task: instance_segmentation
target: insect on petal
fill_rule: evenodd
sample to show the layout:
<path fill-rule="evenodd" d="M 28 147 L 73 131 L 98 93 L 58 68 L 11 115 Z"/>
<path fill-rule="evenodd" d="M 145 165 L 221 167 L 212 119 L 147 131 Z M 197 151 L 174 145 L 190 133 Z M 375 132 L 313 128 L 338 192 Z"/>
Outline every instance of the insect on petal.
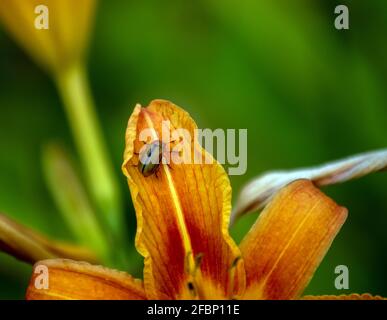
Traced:
<path fill-rule="evenodd" d="M 153 128 L 155 133 L 153 139 L 164 139 L 161 134 L 163 121 L 170 121 L 170 129 L 184 128 L 190 133 L 192 140 L 189 146 L 192 158 L 195 152 L 202 156 L 206 153 L 198 143 L 194 134 L 196 125 L 187 112 L 167 101 L 155 100 L 146 108 L 137 105 L 129 120 L 126 136 L 126 147 L 124 156 L 123 171 L 127 178 L 137 218 L 136 248 L 145 257 L 144 284 L 149 297 L 160 298 L 159 292 L 170 298 L 226 298 L 237 294 L 243 289 L 244 281 L 243 261 L 238 259 L 240 252 L 228 233 L 229 216 L 231 207 L 231 187 L 224 169 L 215 161 L 209 164 L 193 164 L 193 157 L 190 163 L 179 164 L 171 163 L 171 168 L 163 163 L 156 174 L 146 177 L 137 169 L 138 153 L 144 143 L 139 141 L 139 134 L 144 129 Z"/>

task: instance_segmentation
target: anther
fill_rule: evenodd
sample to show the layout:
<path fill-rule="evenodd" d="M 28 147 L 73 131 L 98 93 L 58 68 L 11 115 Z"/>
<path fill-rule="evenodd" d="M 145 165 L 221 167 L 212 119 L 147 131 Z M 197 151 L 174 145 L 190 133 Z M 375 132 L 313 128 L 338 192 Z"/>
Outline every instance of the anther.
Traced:
<path fill-rule="evenodd" d="M 188 289 L 192 297 L 195 298 L 197 297 L 197 293 L 194 283 L 192 281 L 188 281 L 187 284 Z"/>
<path fill-rule="evenodd" d="M 229 278 L 228 281 L 228 295 L 229 299 L 234 300 L 236 299 L 235 292 L 234 293 L 235 288 L 236 272 L 236 270 L 238 263 L 241 259 L 241 257 L 239 256 L 234 259 L 229 268 L 228 273 Z"/>
<path fill-rule="evenodd" d="M 195 258 L 195 262 L 194 273 L 196 273 L 196 272 L 200 267 L 203 257 L 203 253 L 200 253 L 196 255 Z"/>
<path fill-rule="evenodd" d="M 191 272 L 192 266 L 191 268 L 192 254 L 193 256 L 192 252 L 188 252 L 185 257 L 185 269 L 186 273 L 191 274 Z"/>
<path fill-rule="evenodd" d="M 185 258 L 185 268 L 188 275 L 187 287 L 189 292 L 193 299 L 194 298 L 198 298 L 202 297 L 202 291 L 200 287 L 200 281 L 201 277 L 200 272 L 200 266 L 202 261 L 203 255 L 204 254 L 200 253 L 195 256 L 194 257 L 192 252 L 188 252 Z"/>

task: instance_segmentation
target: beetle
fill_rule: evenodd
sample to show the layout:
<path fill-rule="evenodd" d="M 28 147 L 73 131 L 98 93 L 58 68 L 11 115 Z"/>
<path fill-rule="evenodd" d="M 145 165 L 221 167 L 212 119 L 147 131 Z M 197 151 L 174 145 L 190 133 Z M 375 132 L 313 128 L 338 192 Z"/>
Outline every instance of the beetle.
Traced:
<path fill-rule="evenodd" d="M 152 174 L 156 174 L 156 177 L 163 157 L 163 144 L 160 140 L 156 140 L 146 145 L 145 150 L 141 152 L 139 156 L 138 169 L 142 174 L 145 177 L 151 176 Z"/>

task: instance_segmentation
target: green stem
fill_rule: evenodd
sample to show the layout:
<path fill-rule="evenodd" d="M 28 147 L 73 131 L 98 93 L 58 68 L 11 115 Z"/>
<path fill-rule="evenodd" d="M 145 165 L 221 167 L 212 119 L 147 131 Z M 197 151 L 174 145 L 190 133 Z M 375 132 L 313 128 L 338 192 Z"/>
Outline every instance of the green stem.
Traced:
<path fill-rule="evenodd" d="M 43 149 L 43 167 L 47 185 L 58 208 L 71 230 L 82 244 L 92 249 L 98 256 L 101 262 L 108 263 L 112 262 L 110 254 L 110 244 L 103 230 L 94 207 L 91 203 L 83 184 L 72 162 L 70 157 L 64 148 L 59 145 L 54 143 L 49 143 Z"/>
<path fill-rule="evenodd" d="M 78 64 L 60 72 L 56 78 L 56 82 L 63 100 L 67 115 L 86 176 L 87 183 L 92 197 L 100 212 L 102 212 L 103 223 L 107 225 L 114 242 L 121 242 L 124 237 L 122 208 L 120 191 L 112 169 L 111 163 L 108 154 L 99 125 L 93 102 L 88 85 L 88 80 L 83 65 Z"/>

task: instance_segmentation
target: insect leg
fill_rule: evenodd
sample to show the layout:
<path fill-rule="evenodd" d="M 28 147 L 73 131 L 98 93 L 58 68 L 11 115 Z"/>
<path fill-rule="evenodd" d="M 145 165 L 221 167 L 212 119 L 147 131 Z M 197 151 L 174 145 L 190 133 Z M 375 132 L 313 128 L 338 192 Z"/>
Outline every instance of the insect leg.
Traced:
<path fill-rule="evenodd" d="M 169 169 L 173 170 L 173 168 L 169 163 L 165 164 L 167 165 Z"/>

